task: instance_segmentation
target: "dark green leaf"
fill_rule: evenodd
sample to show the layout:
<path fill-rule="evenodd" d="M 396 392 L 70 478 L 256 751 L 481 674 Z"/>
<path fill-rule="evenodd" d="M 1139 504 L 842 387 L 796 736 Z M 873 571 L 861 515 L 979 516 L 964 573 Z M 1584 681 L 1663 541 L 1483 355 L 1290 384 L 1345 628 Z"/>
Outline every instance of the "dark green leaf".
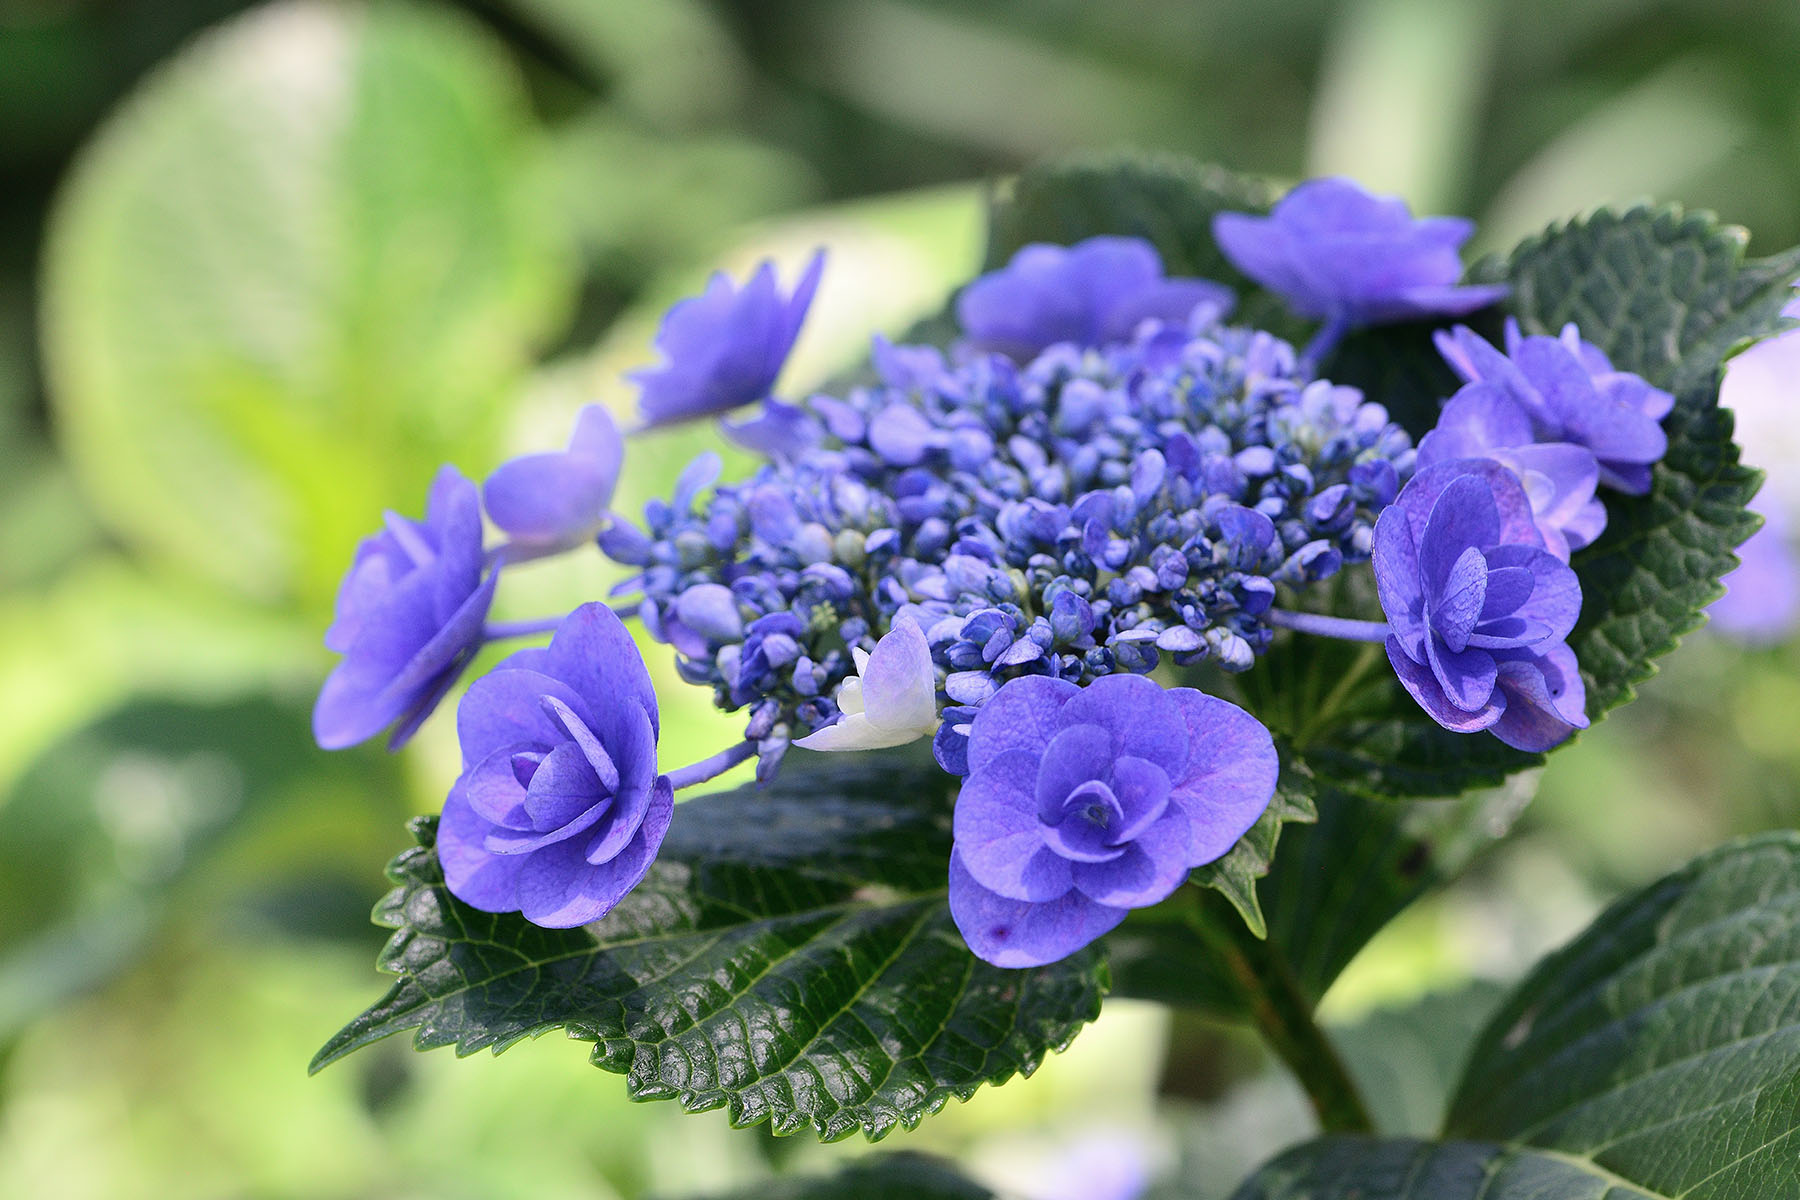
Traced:
<path fill-rule="evenodd" d="M 1475 1038 L 1506 996 L 1506 988 L 1491 981 L 1473 980 L 1451 991 L 1430 993 L 1400 1007 L 1375 1009 L 1349 1025 L 1330 1027 L 1328 1033 L 1368 1104 L 1376 1128 L 1392 1135 L 1431 1136 L 1439 1129 L 1446 1106 Z"/>
<path fill-rule="evenodd" d="M 1237 1200 L 1755 1200 L 1800 1194 L 1800 834 L 1786 831 L 1727 845 L 1612 906 L 1569 946 L 1545 960 L 1492 1017 L 1471 1054 L 1446 1124 L 1444 1143 L 1406 1139 L 1324 1138 L 1299 1146 L 1260 1170 L 1237 1194 Z"/>
<path fill-rule="evenodd" d="M 1266 936 L 1268 928 L 1257 898 L 1257 881 L 1267 875 L 1275 858 L 1275 850 L 1284 825 L 1290 823 L 1306 824 L 1317 819 L 1317 810 L 1306 780 L 1291 766 L 1282 771 L 1282 781 L 1269 807 L 1247 833 L 1222 857 L 1195 870 L 1190 877 L 1192 881 L 1217 890 L 1230 902 L 1258 938 Z"/>
<path fill-rule="evenodd" d="M 1520 1143 L 1591 1161 L 1654 1194 L 1716 1200 L 1796 1194 L 1800 1189 L 1800 835 L 1784 832 L 1725 846 L 1612 907 L 1572 944 L 1540 965 L 1494 1018 L 1472 1055 L 1446 1125 L 1449 1134 Z"/>
<path fill-rule="evenodd" d="M 994 1193 L 961 1175 L 951 1164 L 911 1151 L 869 1158 L 828 1176 L 809 1176 L 768 1181 L 715 1200 L 993 1200 Z"/>
<path fill-rule="evenodd" d="M 951 1098 L 1032 1070 L 1097 1014 L 1109 977 L 1093 948 L 1050 966 L 1018 971 L 991 967 L 973 958 L 950 919 L 945 901 L 951 788 L 948 776 L 906 757 L 865 755 L 848 764 L 787 771 L 778 785 L 705 797 L 682 805 L 651 874 L 605 920 L 584 928 L 547 931 L 516 916 L 478 913 L 448 895 L 432 848 L 433 822 L 417 823 L 421 847 L 399 857 L 390 872 L 398 886 L 377 910 L 377 921 L 397 928 L 381 962 L 400 982 L 320 1051 L 314 1069 L 391 1032 L 417 1028 L 416 1045 L 496 1050 L 557 1027 L 594 1044 L 594 1063 L 624 1075 L 634 1098 L 675 1098 L 692 1111 L 726 1106 L 735 1125 L 770 1122 L 779 1133 L 811 1127 L 828 1139 L 860 1129 L 872 1138 L 915 1123 Z"/>
<path fill-rule="evenodd" d="M 1554 1155 L 1476 1142 L 1438 1143 L 1408 1139 L 1341 1137 L 1320 1138 L 1289 1151 L 1256 1173 L 1233 1196 L 1233 1200 L 1653 1200 L 1657 1198 L 1584 1163 L 1568 1161 Z"/>

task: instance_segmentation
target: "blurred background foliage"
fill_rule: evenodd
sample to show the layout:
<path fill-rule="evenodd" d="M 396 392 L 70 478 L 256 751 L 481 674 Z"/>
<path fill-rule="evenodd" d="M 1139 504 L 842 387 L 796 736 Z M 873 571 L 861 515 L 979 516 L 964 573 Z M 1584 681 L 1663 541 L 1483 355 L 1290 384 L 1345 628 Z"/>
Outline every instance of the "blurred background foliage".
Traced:
<path fill-rule="evenodd" d="M 626 412 L 619 371 L 645 362 L 658 313 L 706 274 L 829 245 L 833 261 L 787 384 L 808 387 L 937 306 L 980 260 L 983 181 L 1059 151 L 1127 144 L 1187 153 L 1283 179 L 1341 171 L 1427 210 L 1475 215 L 1487 250 L 1600 202 L 1673 197 L 1749 226 L 1760 251 L 1800 242 L 1800 7 L 1761 0 L 1269 0 L 1256 4 L 1146 0 L 494 0 L 245 4 L 230 0 L 0 0 L 0 1098 L 0 1194 L 69 1197 L 686 1196 L 863 1152 L 730 1132 L 723 1118 L 633 1104 L 574 1047 L 548 1040 L 468 1063 L 390 1043 L 308 1081 L 310 1052 L 379 988 L 367 915 L 407 814 L 435 809 L 456 755 L 442 718 L 402 757 L 314 750 L 306 710 L 328 661 L 319 643 L 339 573 L 383 506 L 416 513 L 426 479 L 446 459 L 477 477 L 510 452 L 560 445 L 575 407 L 596 396 Z M 1727 836 L 1800 818 L 1800 648 L 1748 650 L 1700 636 L 1628 708 L 1555 758 L 1517 834 L 1459 885 L 1408 912 L 1367 951 L 1326 1000 L 1352 1063 L 1373 1085 L 1392 1127 L 1424 1132 L 1454 1064 L 1443 1056 L 1530 956 L 1579 927 L 1604 898 Z M 1121 1005 L 1034 1079 L 984 1094 L 895 1142 L 961 1157 L 982 1179 L 1049 1200 L 1102 1161 L 1177 1180 L 1167 1195 L 1220 1196 L 1256 1160 L 1311 1128 L 1298 1094 L 1238 1035 L 1146 1006 Z M 589 559 L 522 570 L 501 594 L 502 616 L 556 612 L 608 586 L 605 564 Z M 660 491 L 710 433 L 679 430 L 634 445 L 623 506 Z M 673 686 L 665 744 L 671 757 L 710 751 L 730 721 Z M 1771 441 L 1751 461 L 1792 472 Z"/>

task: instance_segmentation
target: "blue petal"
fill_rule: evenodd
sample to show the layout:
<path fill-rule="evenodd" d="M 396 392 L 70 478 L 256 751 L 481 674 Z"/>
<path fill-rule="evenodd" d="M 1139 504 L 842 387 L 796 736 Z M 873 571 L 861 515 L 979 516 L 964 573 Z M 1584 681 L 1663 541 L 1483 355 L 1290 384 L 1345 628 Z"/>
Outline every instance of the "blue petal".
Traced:
<path fill-rule="evenodd" d="M 1043 901 L 1060 895 L 1070 887 L 1068 863 L 1045 846 L 1036 804 L 1027 784 L 1036 765 L 1030 756 L 1015 750 L 999 757 L 989 768 L 973 771 L 962 786 L 952 817 L 956 849 L 985 888 L 1017 900 Z"/>
<path fill-rule="evenodd" d="M 1188 734 L 1189 752 L 1187 768 L 1174 779 L 1169 803 L 1187 819 L 1190 831 L 1189 866 L 1198 866 L 1221 857 L 1247 832 L 1272 801 L 1279 771 L 1278 757 L 1270 732 L 1248 712 L 1226 701 L 1189 688 L 1177 688 L 1170 693 L 1179 705 Z"/>
<path fill-rule="evenodd" d="M 597 920 L 611 910 L 645 876 L 665 836 L 673 808 L 672 790 L 666 777 L 657 779 L 638 832 L 615 857 L 598 864 L 588 862 L 580 839 L 563 841 L 525 855 L 516 880 L 519 910 L 527 921 L 549 928 L 566 928 Z"/>
<path fill-rule="evenodd" d="M 1075 862 L 1071 871 L 1075 887 L 1096 903 L 1127 908 L 1144 907 L 1166 899 L 1186 878 L 1192 858 L 1188 820 L 1177 811 L 1154 822 L 1116 858 L 1105 862 Z"/>
<path fill-rule="evenodd" d="M 1074 888 L 1052 901 L 1038 903 L 1008 899 L 984 887 L 972 877 L 958 853 L 952 852 L 949 870 L 949 906 L 953 919 L 973 954 L 990 964 L 1011 969 L 1043 965 L 1063 958 L 1086 946 L 1121 923 L 1129 910 L 1097 904 Z"/>

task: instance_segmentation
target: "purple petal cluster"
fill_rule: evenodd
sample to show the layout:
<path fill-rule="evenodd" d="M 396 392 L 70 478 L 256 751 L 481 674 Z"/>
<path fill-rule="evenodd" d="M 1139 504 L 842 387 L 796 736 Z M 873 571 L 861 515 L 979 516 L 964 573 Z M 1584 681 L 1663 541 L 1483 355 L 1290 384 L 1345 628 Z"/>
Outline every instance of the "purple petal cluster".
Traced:
<path fill-rule="evenodd" d="M 1511 746 L 1527 751 L 1545 751 L 1587 725 L 1584 690 L 1574 654 L 1565 641 L 1579 614 L 1582 593 L 1574 571 L 1545 549 L 1523 487 L 1512 473 L 1491 459 L 1450 460 L 1419 471 L 1375 524 L 1374 568 L 1381 604 L 1388 618 L 1387 654 L 1403 685 L 1436 722 L 1459 733 L 1487 730 Z"/>
<path fill-rule="evenodd" d="M 644 530 L 617 524 L 600 538 L 604 551 L 639 568 L 646 627 L 678 650 L 684 678 L 711 685 L 722 708 L 748 707 L 747 734 L 760 743 L 767 772 L 788 742 L 836 720 L 835 694 L 851 671 L 849 648 L 868 650 L 902 615 L 920 626 L 942 677 L 946 720 L 935 743 L 944 766 L 959 770 L 970 715 L 1010 679 L 1041 675 L 1081 684 L 1115 673 L 1148 673 L 1164 656 L 1246 670 L 1273 637 L 1264 617 L 1280 585 L 1308 586 L 1369 555 L 1374 519 L 1412 469 L 1411 443 L 1380 406 L 1299 370 L 1290 346 L 1266 334 L 1201 321 L 1194 328 L 1149 322 L 1129 341 L 1089 350 L 1062 344 L 1021 365 L 994 354 L 951 363 L 930 348 L 876 346 L 879 384 L 805 402 L 825 437 L 799 459 L 780 460 L 694 504 L 698 489 L 646 506 Z"/>
<path fill-rule="evenodd" d="M 548 647 L 518 651 L 473 684 L 457 711 L 463 769 L 445 804 L 436 843 L 449 890 L 463 902 L 487 912 L 519 911 L 530 922 L 559 929 L 596 920 L 610 910 L 644 876 L 667 831 L 674 803 L 670 781 L 657 771 L 658 708 L 648 674 L 628 633 L 607 606 L 589 603 L 576 609 L 559 626 Z"/>
<path fill-rule="evenodd" d="M 1439 351 L 1467 383 L 1451 400 L 1438 424 L 1467 446 L 1486 441 L 1492 450 L 1542 443 L 1565 443 L 1587 448 L 1596 460 L 1598 481 L 1625 493 L 1642 496 L 1650 490 L 1651 468 L 1667 451 L 1667 438 L 1659 423 L 1673 408 L 1674 397 L 1632 373 L 1615 370 L 1601 349 L 1581 339 L 1574 324 L 1566 325 L 1559 337 L 1523 336 L 1515 320 L 1508 319 L 1504 353 L 1466 327 L 1436 334 Z M 1517 438 L 1522 430 L 1530 430 L 1524 442 L 1501 440 Z M 1577 527 L 1564 526 L 1573 535 Z"/>
<path fill-rule="evenodd" d="M 337 595 L 335 619 L 325 634 L 326 647 L 344 656 L 322 686 L 313 714 L 314 738 L 323 749 L 339 749 L 364 741 L 393 724 L 389 747 L 402 745 L 447 692 L 479 647 L 497 577 L 484 569 L 481 509 L 475 485 L 450 466 L 443 467 L 432 483 L 423 523 L 388 512 L 383 530 L 362 541 Z"/>
<path fill-rule="evenodd" d="M 1165 278 L 1162 259 L 1147 240 L 1102 235 L 1067 246 L 1032 244 L 1021 248 L 1005 267 L 974 280 L 960 295 L 955 309 L 972 348 L 1004 354 L 1021 363 L 1059 342 L 1091 347 L 1129 340 L 1140 323 L 1149 319 L 1185 326 L 1198 306 L 1206 305 L 1214 317 L 1223 317 L 1235 304 L 1235 294 L 1226 286 L 1198 278 Z"/>
<path fill-rule="evenodd" d="M 1240 708 L 1190 688 L 1165 689 L 1144 677 L 1120 675 L 1097 679 L 1084 688 L 1047 676 L 1015 679 L 999 690 L 974 718 L 968 750 L 969 773 L 955 807 L 949 898 L 952 916 L 976 956 L 1001 967 L 1029 967 L 1061 959 L 1118 925 L 1129 909 L 1155 904 L 1174 892 L 1191 869 L 1223 855 L 1254 823 L 1271 801 L 1279 770 L 1269 732 Z"/>
<path fill-rule="evenodd" d="M 1373 196 L 1345 178 L 1307 180 L 1294 188 L 1264 218 L 1240 213 L 1222 213 L 1213 220 L 1214 237 L 1229 260 L 1250 278 L 1282 296 L 1299 315 L 1355 326 L 1469 313 L 1503 299 L 1509 290 L 1502 286 L 1457 286 L 1463 270 L 1458 251 L 1474 231 L 1472 221 L 1445 217 L 1414 219 L 1403 200 Z"/>
<path fill-rule="evenodd" d="M 640 386 L 640 409 L 648 428 L 720 414 L 767 397 L 795 341 L 823 271 L 824 255 L 822 250 L 812 258 L 789 295 L 782 295 L 772 262 L 764 261 L 741 288 L 722 272 L 713 275 L 701 295 L 678 302 L 666 313 L 654 343 L 666 361 L 662 366 L 633 372 L 630 377 Z"/>
<path fill-rule="evenodd" d="M 623 440 L 609 413 L 597 404 L 582 408 L 566 451 L 526 455 L 509 460 L 496 469 L 483 484 L 482 497 L 490 519 L 516 542 L 536 547 L 575 545 L 592 537 L 602 524 L 622 467 L 624 451 Z"/>
<path fill-rule="evenodd" d="M 1604 504 L 1594 496 L 1599 480 L 1599 464 L 1588 447 L 1568 442 L 1536 442 L 1533 425 L 1525 410 L 1496 388 L 1481 382 L 1465 386 L 1446 404 L 1437 426 L 1419 442 L 1417 465 L 1420 469 L 1450 460 L 1483 457 L 1497 461 L 1518 476 L 1531 503 L 1532 517 L 1550 552 L 1566 563 L 1573 552 L 1593 542 L 1605 528 L 1607 517 Z"/>

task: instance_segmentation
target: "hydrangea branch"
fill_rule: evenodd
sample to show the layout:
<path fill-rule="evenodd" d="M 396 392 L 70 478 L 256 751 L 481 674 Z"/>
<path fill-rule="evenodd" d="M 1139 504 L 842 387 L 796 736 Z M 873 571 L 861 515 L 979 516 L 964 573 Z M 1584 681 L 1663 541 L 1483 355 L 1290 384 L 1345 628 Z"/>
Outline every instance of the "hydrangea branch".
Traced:
<path fill-rule="evenodd" d="M 1389 627 L 1383 622 L 1334 617 L 1327 615 L 1276 609 L 1270 609 L 1266 615 L 1270 624 L 1300 632 L 1351 641 L 1383 643 L 1389 634 Z"/>
<path fill-rule="evenodd" d="M 1289 1067 L 1307 1095 L 1325 1133 L 1373 1133 L 1375 1128 L 1367 1105 L 1337 1051 L 1316 1020 L 1314 1012 L 1284 959 L 1268 941 L 1256 937 L 1233 911 L 1215 896 L 1186 888 L 1179 896 L 1183 920 L 1218 959 L 1224 980 L 1233 989 L 1270 1049 Z"/>

